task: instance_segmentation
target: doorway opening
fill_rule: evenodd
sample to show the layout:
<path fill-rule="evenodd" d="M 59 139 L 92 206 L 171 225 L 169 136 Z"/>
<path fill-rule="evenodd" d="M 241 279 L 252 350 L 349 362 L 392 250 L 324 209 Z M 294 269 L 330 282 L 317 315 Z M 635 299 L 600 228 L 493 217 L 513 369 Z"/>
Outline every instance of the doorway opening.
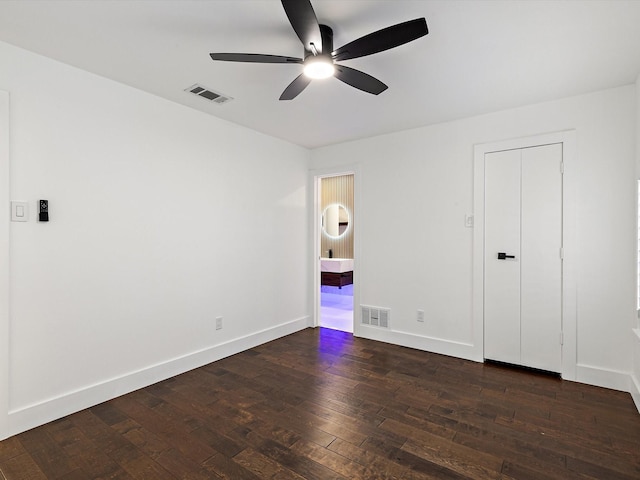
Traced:
<path fill-rule="evenodd" d="M 346 332 L 353 333 L 353 284 L 341 288 L 332 286 L 321 286 L 320 326 L 323 327 Z"/>
<path fill-rule="evenodd" d="M 321 177 L 318 182 L 318 214 L 320 225 L 317 241 L 319 246 L 320 287 L 319 298 L 318 324 L 322 327 L 353 333 L 354 329 L 354 304 L 353 281 L 354 259 L 354 174 L 344 174 L 341 175 Z"/>

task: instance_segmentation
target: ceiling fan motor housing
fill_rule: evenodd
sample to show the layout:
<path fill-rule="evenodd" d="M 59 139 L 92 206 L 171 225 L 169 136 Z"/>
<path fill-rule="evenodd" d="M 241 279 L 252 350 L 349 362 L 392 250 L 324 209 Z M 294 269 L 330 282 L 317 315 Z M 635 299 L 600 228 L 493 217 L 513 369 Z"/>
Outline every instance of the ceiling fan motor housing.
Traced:
<path fill-rule="evenodd" d="M 333 32 L 332 28 L 326 25 L 320 24 L 320 29 L 322 45 L 316 47 L 318 54 L 329 56 L 327 57 L 332 59 L 331 55 L 333 51 Z M 304 58 L 305 60 L 310 56 L 315 54 L 312 50 L 305 47 L 304 50 Z"/>

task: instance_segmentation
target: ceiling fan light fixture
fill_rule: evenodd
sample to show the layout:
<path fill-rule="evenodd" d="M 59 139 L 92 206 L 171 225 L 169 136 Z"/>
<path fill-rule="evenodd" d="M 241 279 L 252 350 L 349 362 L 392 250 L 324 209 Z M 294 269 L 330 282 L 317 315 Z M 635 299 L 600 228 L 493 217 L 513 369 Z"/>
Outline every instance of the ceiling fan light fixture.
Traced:
<path fill-rule="evenodd" d="M 335 72 L 335 68 L 333 62 L 329 57 L 321 55 L 310 57 L 305 60 L 304 73 L 307 77 L 314 79 L 324 79 L 333 76 Z"/>
<path fill-rule="evenodd" d="M 303 64 L 303 71 L 284 90 L 279 99 L 286 101 L 294 99 L 315 79 L 333 77 L 350 86 L 376 96 L 389 88 L 378 79 L 356 69 L 333 63 L 367 56 L 409 43 L 429 33 L 424 17 L 393 25 L 361 37 L 335 50 L 333 48 L 333 29 L 327 25 L 319 23 L 310 0 L 280 0 L 292 27 L 302 44 L 304 51 L 303 58 L 251 53 L 210 53 L 211 60 L 219 61 L 277 64 Z"/>

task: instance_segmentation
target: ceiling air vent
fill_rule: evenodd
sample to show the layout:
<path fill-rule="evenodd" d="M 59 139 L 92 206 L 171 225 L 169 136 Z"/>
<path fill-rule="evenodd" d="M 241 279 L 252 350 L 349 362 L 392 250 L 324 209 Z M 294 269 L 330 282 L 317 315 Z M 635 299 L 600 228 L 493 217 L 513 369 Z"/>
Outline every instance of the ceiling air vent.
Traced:
<path fill-rule="evenodd" d="M 195 84 L 184 90 L 189 92 L 215 103 L 220 104 L 226 103 L 234 99 L 227 95 L 221 94 L 223 93 L 213 91 L 198 84 Z"/>

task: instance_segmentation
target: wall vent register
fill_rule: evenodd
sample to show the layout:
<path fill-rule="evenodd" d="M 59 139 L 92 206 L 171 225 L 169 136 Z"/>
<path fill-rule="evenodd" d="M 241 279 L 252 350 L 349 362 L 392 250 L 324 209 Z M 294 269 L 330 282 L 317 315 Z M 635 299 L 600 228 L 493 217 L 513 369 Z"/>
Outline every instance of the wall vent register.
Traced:
<path fill-rule="evenodd" d="M 364 325 L 373 326 L 382 328 L 389 329 L 390 325 L 390 310 L 388 309 L 376 307 L 361 305 L 361 324 Z"/>
<path fill-rule="evenodd" d="M 226 103 L 234 99 L 227 95 L 212 90 L 202 86 L 198 84 L 195 84 L 184 90 L 205 99 L 217 104 L 221 104 Z"/>

